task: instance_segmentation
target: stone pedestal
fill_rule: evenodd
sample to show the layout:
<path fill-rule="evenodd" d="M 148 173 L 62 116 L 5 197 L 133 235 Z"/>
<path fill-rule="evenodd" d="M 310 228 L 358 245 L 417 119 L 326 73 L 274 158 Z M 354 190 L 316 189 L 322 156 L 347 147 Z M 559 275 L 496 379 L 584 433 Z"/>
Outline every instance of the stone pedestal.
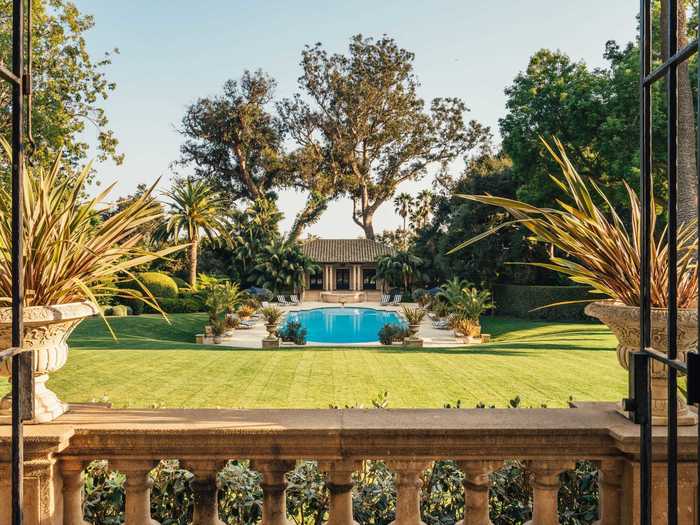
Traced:
<path fill-rule="evenodd" d="M 275 337 L 267 337 L 262 340 L 262 348 L 265 349 L 270 349 L 279 348 L 280 346 L 280 339 Z"/>
<path fill-rule="evenodd" d="M 413 335 L 404 339 L 403 346 L 407 348 L 421 348 L 425 345 L 423 339 L 415 335 Z"/>

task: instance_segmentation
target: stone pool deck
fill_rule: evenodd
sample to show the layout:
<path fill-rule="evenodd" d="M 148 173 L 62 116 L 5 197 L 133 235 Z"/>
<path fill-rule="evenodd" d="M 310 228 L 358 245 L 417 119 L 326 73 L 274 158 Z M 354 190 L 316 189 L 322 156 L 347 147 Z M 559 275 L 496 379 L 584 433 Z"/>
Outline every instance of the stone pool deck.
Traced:
<path fill-rule="evenodd" d="M 433 328 L 430 319 L 426 317 L 422 323 L 418 334 L 424 341 L 424 348 L 450 348 L 472 346 L 458 341 L 451 330 L 440 330 Z M 224 346 L 236 348 L 262 348 L 262 340 L 267 334 L 263 321 L 259 319 L 253 328 L 236 330 L 234 336 L 223 339 L 222 343 L 216 346 Z M 317 302 L 309 301 L 294 306 L 280 307 L 284 312 L 307 310 L 322 308 L 340 307 L 341 306 L 324 302 Z M 383 306 L 375 302 L 363 302 L 361 303 L 346 303 L 345 308 L 373 308 L 386 311 L 401 312 L 401 306 Z M 351 347 L 380 347 L 379 342 L 346 344 L 338 343 L 317 343 L 310 340 L 306 346 L 321 347 L 325 346 L 332 347 L 346 346 Z M 297 346 L 290 343 L 283 343 L 280 348 L 293 348 Z M 212 339 L 206 338 L 202 344 L 213 344 Z M 403 302 L 402 306 L 415 306 L 417 305 Z"/>

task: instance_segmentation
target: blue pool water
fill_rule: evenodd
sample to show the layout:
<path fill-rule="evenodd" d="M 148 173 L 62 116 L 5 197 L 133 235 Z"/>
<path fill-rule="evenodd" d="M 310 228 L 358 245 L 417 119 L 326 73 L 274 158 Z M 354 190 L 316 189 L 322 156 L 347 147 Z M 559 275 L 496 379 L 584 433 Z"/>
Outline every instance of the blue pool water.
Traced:
<path fill-rule="evenodd" d="M 378 332 L 386 324 L 406 324 L 397 313 L 366 308 L 322 308 L 304 311 L 290 312 L 287 316 L 286 321 L 299 321 L 307 330 L 307 341 L 321 343 L 365 343 L 378 341 Z"/>

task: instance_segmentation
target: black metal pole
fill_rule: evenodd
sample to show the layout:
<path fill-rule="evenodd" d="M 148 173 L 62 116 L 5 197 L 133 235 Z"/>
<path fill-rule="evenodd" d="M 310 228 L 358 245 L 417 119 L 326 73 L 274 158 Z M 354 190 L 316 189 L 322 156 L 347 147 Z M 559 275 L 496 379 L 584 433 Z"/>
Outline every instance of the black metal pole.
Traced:
<path fill-rule="evenodd" d="M 24 47 L 24 0 L 13 0 L 13 49 L 12 54 L 13 72 L 20 82 L 13 83 L 12 100 L 12 243 L 11 251 L 12 263 L 12 346 L 19 349 L 22 345 L 23 333 L 23 294 L 22 197 L 24 156 L 23 145 L 24 122 L 23 107 Z M 24 356 L 20 354 L 12 357 L 12 525 L 23 525 L 23 466 L 24 461 L 23 438 L 23 407 L 25 383 Z"/>
<path fill-rule="evenodd" d="M 640 195 L 641 211 L 641 264 L 640 287 L 640 352 L 643 356 L 650 345 L 651 333 L 650 255 L 651 223 L 651 158 L 651 85 L 643 81 L 650 74 L 652 50 L 651 0 L 640 0 L 640 77 L 641 119 L 640 123 L 641 167 Z M 644 401 L 639 409 L 638 418 L 640 422 L 640 516 L 642 525 L 651 525 L 652 504 L 651 499 L 651 479 L 652 443 L 649 359 L 642 359 L 643 365 L 638 372 L 643 375 L 634 380 L 644 386 Z"/>
<path fill-rule="evenodd" d="M 668 225 L 667 229 L 668 249 L 668 295 L 667 342 L 669 359 L 677 359 L 677 192 L 678 122 L 677 63 L 671 63 L 666 77 L 667 99 L 667 165 L 669 192 L 668 201 Z M 677 470 L 677 370 L 668 366 L 668 403 L 667 418 L 668 438 L 667 443 L 668 525 L 678 525 Z M 678 0 L 667 0 L 669 13 L 668 20 L 668 27 L 661 30 L 667 30 L 668 42 L 668 54 L 664 60 L 675 55 L 678 47 Z"/>

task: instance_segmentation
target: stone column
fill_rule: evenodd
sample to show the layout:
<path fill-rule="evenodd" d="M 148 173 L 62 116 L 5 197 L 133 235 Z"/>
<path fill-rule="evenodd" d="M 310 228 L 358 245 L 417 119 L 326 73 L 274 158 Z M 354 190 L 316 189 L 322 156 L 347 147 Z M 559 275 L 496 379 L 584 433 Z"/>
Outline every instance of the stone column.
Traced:
<path fill-rule="evenodd" d="M 532 472 L 531 485 L 533 489 L 533 499 L 532 520 L 527 524 L 534 525 L 559 525 L 558 504 L 558 493 L 560 486 L 559 473 L 575 468 L 575 463 L 572 461 L 542 460 L 544 461 L 528 461 L 528 467 Z"/>
<path fill-rule="evenodd" d="M 82 460 L 66 458 L 61 460 L 60 464 L 63 481 L 63 525 L 87 525 L 87 523 L 83 518 L 83 508 L 82 495 L 84 483 L 82 476 L 82 472 L 84 468 L 84 463 Z"/>
<path fill-rule="evenodd" d="M 617 460 L 602 460 L 599 465 L 599 516 L 599 520 L 593 525 L 621 525 L 622 485 L 622 479 L 623 465 L 621 461 Z"/>
<path fill-rule="evenodd" d="M 328 479 L 327 486 L 330 494 L 329 511 L 329 518 L 326 525 L 357 525 L 353 517 L 352 492 L 353 486 L 352 473 L 361 468 L 361 462 L 351 461 L 338 461 L 340 462 L 324 463 L 319 465 L 320 469 L 328 474 Z"/>
<path fill-rule="evenodd" d="M 194 502 L 193 525 L 224 525 L 224 522 L 219 519 L 218 514 L 218 493 L 217 474 L 225 465 L 226 461 L 210 460 L 190 460 L 182 462 L 183 467 L 191 472 L 194 476 L 190 483 L 194 493 Z"/>
<path fill-rule="evenodd" d="M 125 525 L 158 525 L 158 522 L 151 518 L 150 509 L 150 493 L 153 482 L 149 476 L 149 473 L 156 465 L 158 461 L 148 460 L 125 459 L 121 460 L 110 461 L 111 466 L 126 475 L 125 488 L 126 497 L 125 506 Z"/>
<path fill-rule="evenodd" d="M 422 484 L 420 476 L 430 463 L 421 461 L 392 461 L 389 465 L 396 473 L 396 480 L 395 482 L 397 495 L 396 508 L 396 516 L 393 525 L 424 525 L 421 519 L 420 504 L 420 496 Z"/>
<path fill-rule="evenodd" d="M 264 460 L 262 461 L 255 461 L 251 467 L 262 474 L 263 480 L 262 484 L 263 496 L 262 525 L 290 525 L 286 513 L 286 491 L 287 483 L 284 475 L 295 467 L 295 461 L 283 460 Z"/>
<path fill-rule="evenodd" d="M 489 515 L 489 500 L 490 474 L 502 467 L 503 461 L 460 461 L 458 465 L 465 475 L 464 484 L 464 497 L 465 501 L 464 512 L 464 519 L 456 525 L 492 525 Z"/>

